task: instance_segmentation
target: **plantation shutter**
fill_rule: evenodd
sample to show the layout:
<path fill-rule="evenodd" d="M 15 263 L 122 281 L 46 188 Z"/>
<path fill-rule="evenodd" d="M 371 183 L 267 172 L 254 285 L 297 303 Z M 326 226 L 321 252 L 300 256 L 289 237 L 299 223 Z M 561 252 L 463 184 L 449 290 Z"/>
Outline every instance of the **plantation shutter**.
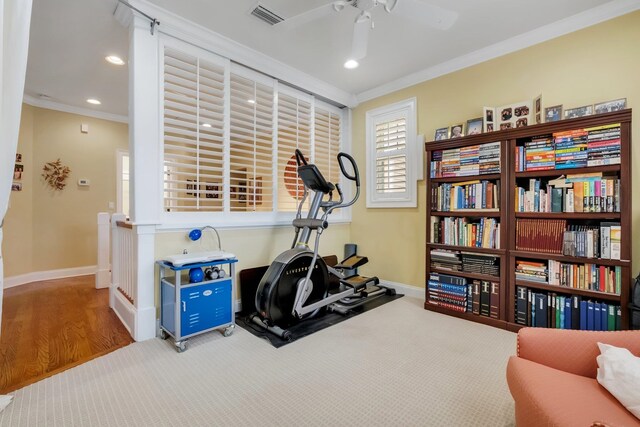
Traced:
<path fill-rule="evenodd" d="M 164 46 L 163 84 L 164 166 L 164 209 L 171 212 L 190 211 L 223 211 L 224 137 L 224 89 L 225 70 L 224 65 L 214 63 L 176 49 Z"/>
<path fill-rule="evenodd" d="M 269 84 L 260 83 L 249 77 L 250 73 L 239 71 L 232 72 L 230 80 L 231 89 L 230 106 L 230 211 L 273 211 L 273 146 L 274 132 L 273 128 L 274 104 L 274 96 L 273 83 Z"/>
<path fill-rule="evenodd" d="M 419 162 L 424 161 L 424 149 L 416 144 L 417 124 L 416 99 L 413 98 L 366 112 L 367 191 L 367 208 L 412 207 L 417 207 L 417 177 Z"/>
<path fill-rule="evenodd" d="M 341 119 L 341 112 L 330 108 L 319 106 L 317 102 L 315 110 L 314 141 L 314 161 L 318 168 L 324 176 L 326 180 L 334 184 L 339 183 L 341 176 L 337 159 L 337 155 L 340 151 Z"/>
<path fill-rule="evenodd" d="M 311 153 L 311 129 L 312 125 L 311 106 L 311 99 L 307 99 L 280 92 L 278 98 L 278 157 L 277 161 L 279 182 L 278 187 L 278 211 L 296 211 L 298 202 L 303 195 L 303 184 L 297 176 L 297 165 L 295 159 L 295 150 L 300 149 L 310 162 Z"/>
<path fill-rule="evenodd" d="M 377 123 L 375 127 L 376 174 L 376 191 L 383 194 L 388 193 L 392 193 L 405 192 L 407 188 L 407 166 L 406 133 L 406 119 L 404 117 Z"/>

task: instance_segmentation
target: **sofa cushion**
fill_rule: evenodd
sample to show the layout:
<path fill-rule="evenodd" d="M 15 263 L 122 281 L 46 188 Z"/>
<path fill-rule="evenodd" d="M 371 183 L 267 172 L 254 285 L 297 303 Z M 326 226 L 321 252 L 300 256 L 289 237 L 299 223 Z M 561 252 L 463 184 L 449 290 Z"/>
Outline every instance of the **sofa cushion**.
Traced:
<path fill-rule="evenodd" d="M 598 368 L 597 381 L 624 405 L 633 414 L 640 419 L 640 357 L 636 357 L 625 348 L 619 348 L 608 344 L 598 343 L 601 353 L 597 358 Z"/>
<path fill-rule="evenodd" d="M 507 365 L 507 379 L 510 391 L 516 403 L 516 419 L 518 427 L 547 425 L 552 426 L 590 426 L 595 422 L 613 426 L 639 426 L 640 422 L 594 379 L 565 372 L 524 359 L 512 356 Z"/>

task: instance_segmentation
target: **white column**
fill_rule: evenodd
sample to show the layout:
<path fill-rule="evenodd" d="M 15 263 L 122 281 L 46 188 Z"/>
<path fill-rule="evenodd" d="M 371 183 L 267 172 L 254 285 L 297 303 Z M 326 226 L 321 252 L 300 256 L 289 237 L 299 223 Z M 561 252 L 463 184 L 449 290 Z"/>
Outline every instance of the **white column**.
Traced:
<path fill-rule="evenodd" d="M 95 285 L 96 289 L 107 288 L 111 282 L 110 261 L 110 214 L 105 212 L 101 212 L 97 214 L 98 235 L 97 250 L 97 268 L 95 280 Z"/>
<path fill-rule="evenodd" d="M 162 187 L 162 160 L 161 153 L 159 105 L 159 55 L 158 30 L 151 35 L 148 20 L 134 14 L 130 27 L 129 73 L 129 109 L 130 195 L 130 215 L 136 236 L 134 250 L 136 254 L 135 279 L 136 288 L 135 305 L 135 328 L 132 334 L 137 342 L 155 337 L 156 312 L 154 299 L 155 279 L 154 271 L 155 253 L 155 225 L 160 222 Z"/>
<path fill-rule="evenodd" d="M 135 15 L 130 25 L 129 76 L 129 126 L 130 180 L 130 212 L 131 222 L 135 224 L 157 224 L 161 209 L 161 173 L 159 101 L 159 77 L 158 30 L 150 35 L 149 20 Z"/>

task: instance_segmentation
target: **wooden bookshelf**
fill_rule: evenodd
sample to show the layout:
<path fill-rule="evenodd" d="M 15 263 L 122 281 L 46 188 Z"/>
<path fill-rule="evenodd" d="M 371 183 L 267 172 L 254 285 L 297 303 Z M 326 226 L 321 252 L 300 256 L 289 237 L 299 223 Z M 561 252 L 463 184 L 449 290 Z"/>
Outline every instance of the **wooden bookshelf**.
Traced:
<path fill-rule="evenodd" d="M 459 138 L 425 143 L 427 158 L 427 177 L 426 252 L 425 309 L 514 331 L 524 326 L 516 322 L 516 287 L 523 286 L 535 291 L 554 293 L 566 296 L 575 296 L 621 306 L 621 329 L 629 329 L 629 313 L 628 306 L 632 282 L 631 261 L 631 129 L 631 109 L 621 111 L 504 130 Z M 537 136 L 600 126 L 620 123 L 620 164 L 535 171 L 516 171 L 516 146 L 520 146 Z M 515 212 L 516 187 L 533 178 L 545 182 L 561 176 L 582 174 L 601 171 L 607 177 L 614 177 L 620 180 L 619 212 Z M 583 257 L 552 253 L 516 249 L 516 224 L 519 219 L 566 220 L 568 224 L 597 226 L 602 222 L 620 223 L 621 234 L 620 249 L 620 260 Z M 620 295 L 515 279 L 515 269 L 517 260 L 527 260 L 541 262 L 552 260 L 568 264 L 592 264 L 618 270 L 621 278 Z M 430 304 L 427 282 L 431 272 L 467 278 L 469 283 L 474 279 L 499 283 L 499 315 L 497 319 L 465 312 L 459 312 Z M 432 160 L 435 152 L 484 144 L 492 142 L 500 142 L 500 172 L 467 176 L 432 177 Z M 500 183 L 498 211 L 455 210 L 450 212 L 432 210 L 432 189 L 435 185 L 460 183 L 473 180 L 486 180 Z M 500 248 L 482 248 L 432 243 L 432 218 L 443 219 L 447 217 L 468 218 L 472 222 L 482 217 L 496 219 L 500 224 Z M 500 260 L 499 276 L 448 270 L 431 266 L 431 253 L 433 249 L 494 255 Z"/>

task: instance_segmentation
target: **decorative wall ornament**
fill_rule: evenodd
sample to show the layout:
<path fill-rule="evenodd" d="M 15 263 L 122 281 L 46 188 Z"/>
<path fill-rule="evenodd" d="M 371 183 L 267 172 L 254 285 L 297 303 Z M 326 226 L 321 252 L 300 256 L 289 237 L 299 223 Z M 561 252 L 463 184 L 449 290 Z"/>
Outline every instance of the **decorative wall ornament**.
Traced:
<path fill-rule="evenodd" d="M 71 171 L 69 167 L 62 165 L 62 164 L 59 158 L 54 162 L 49 162 L 44 165 L 43 170 L 42 176 L 49 185 L 55 190 L 62 190 L 66 185 L 66 181 Z"/>

